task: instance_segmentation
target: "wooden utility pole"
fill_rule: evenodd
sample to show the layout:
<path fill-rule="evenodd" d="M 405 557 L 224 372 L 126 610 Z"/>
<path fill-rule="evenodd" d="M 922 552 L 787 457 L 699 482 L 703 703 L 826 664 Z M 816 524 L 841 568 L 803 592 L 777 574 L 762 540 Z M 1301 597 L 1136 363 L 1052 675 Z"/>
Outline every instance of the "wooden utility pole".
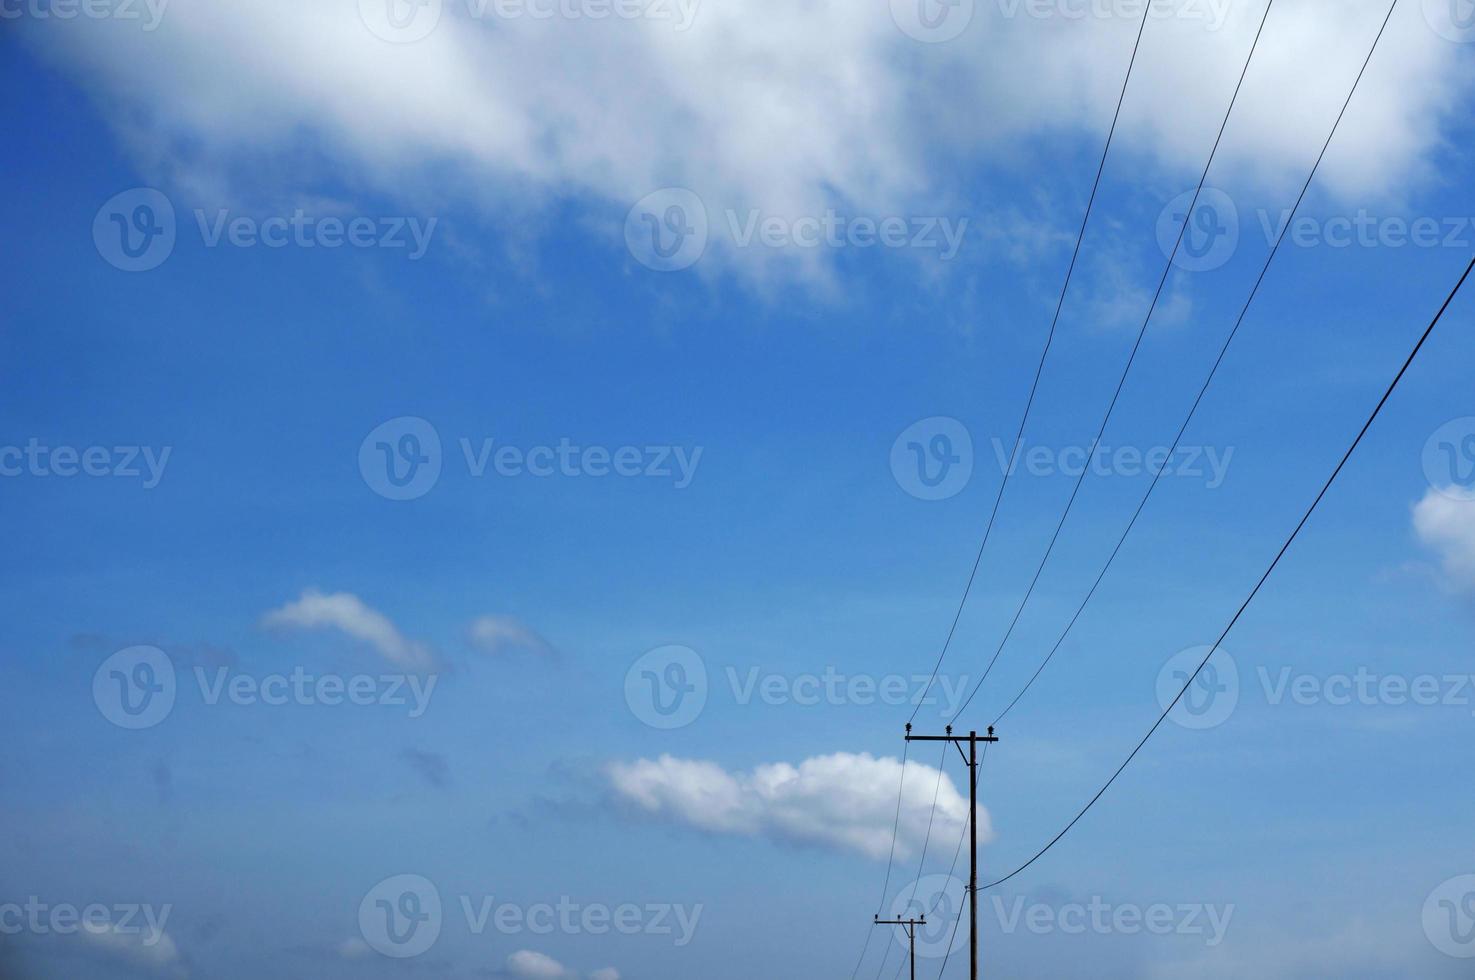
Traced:
<path fill-rule="evenodd" d="M 911 980 L 916 980 L 916 973 L 915 926 L 926 924 L 925 914 L 919 918 L 880 920 L 878 915 L 874 920 L 876 925 L 895 925 L 905 927 L 910 955 L 910 972 Z"/>
<path fill-rule="evenodd" d="M 979 975 L 978 932 L 978 889 L 977 814 L 978 769 L 977 743 L 993 743 L 998 741 L 992 726 L 988 727 L 986 736 L 978 736 L 976 731 L 970 731 L 967 736 L 955 736 L 950 725 L 946 727 L 946 736 L 915 736 L 911 734 L 912 727 L 909 722 L 906 726 L 906 741 L 951 742 L 957 746 L 969 770 L 970 798 L 970 836 L 971 840 L 970 877 L 968 888 L 970 911 L 970 980 L 978 980 Z M 963 752 L 963 742 L 968 744 L 967 753 Z"/>

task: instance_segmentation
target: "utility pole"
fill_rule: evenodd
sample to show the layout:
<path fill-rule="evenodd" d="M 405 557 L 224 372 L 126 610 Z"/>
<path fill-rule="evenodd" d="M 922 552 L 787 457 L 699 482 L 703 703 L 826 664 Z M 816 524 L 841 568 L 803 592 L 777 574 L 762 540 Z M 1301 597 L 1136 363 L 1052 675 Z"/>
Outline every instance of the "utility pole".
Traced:
<path fill-rule="evenodd" d="M 909 722 L 906 726 L 906 741 L 951 742 L 957 746 L 969 770 L 970 796 L 970 827 L 971 849 L 969 890 L 970 918 L 970 980 L 978 980 L 979 974 L 978 941 L 978 889 L 977 812 L 978 770 L 977 743 L 993 743 L 999 741 L 990 725 L 985 736 L 978 736 L 976 731 L 970 731 L 967 736 L 954 736 L 951 724 L 946 727 L 946 736 L 915 736 L 911 734 L 912 727 Z M 963 742 L 968 743 L 968 752 L 963 753 Z"/>
<path fill-rule="evenodd" d="M 878 914 L 875 918 L 875 925 L 894 925 L 903 926 L 906 930 L 910 955 L 910 972 L 911 980 L 916 980 L 915 967 L 916 963 L 915 938 L 915 926 L 926 924 L 925 914 L 919 918 L 880 920 Z"/>

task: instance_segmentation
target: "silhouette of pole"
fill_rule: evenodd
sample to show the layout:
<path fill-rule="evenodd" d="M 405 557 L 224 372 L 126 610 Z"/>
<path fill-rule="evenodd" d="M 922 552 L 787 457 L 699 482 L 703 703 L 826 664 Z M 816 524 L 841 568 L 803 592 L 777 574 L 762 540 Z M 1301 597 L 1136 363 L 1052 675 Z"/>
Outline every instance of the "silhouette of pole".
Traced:
<path fill-rule="evenodd" d="M 910 972 L 911 980 L 916 980 L 915 926 L 926 924 L 925 914 L 919 918 L 887 920 L 881 920 L 876 916 L 873 924 L 880 925 L 897 925 L 905 928 L 908 940 L 908 946 L 910 953 Z"/>
<path fill-rule="evenodd" d="M 970 914 L 970 980 L 978 980 L 979 974 L 978 888 L 977 817 L 978 765 L 977 744 L 998 742 L 993 726 L 988 727 L 986 736 L 978 736 L 976 731 L 970 731 L 967 736 L 954 736 L 952 726 L 947 726 L 945 736 L 915 736 L 911 734 L 912 727 L 909 722 L 906 726 L 906 741 L 950 742 L 957 746 L 969 770 L 970 798 L 970 878 L 968 887 Z M 963 742 L 968 744 L 967 753 L 963 752 Z"/>

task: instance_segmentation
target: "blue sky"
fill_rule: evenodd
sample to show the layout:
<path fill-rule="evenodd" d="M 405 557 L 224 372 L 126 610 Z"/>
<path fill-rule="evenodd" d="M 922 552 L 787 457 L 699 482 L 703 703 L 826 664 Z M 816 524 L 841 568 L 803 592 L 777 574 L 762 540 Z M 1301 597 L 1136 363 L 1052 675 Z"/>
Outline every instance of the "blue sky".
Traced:
<path fill-rule="evenodd" d="M 955 38 L 927 32 L 908 5 L 711 4 L 593 20 L 586 1 L 545 19 L 446 3 L 424 38 L 394 37 L 375 4 L 168 5 L 63 19 L 54 2 L 4 7 L 5 267 L 0 464 L 6 531 L 0 669 L 6 703 L 0 955 L 15 976 L 650 978 L 850 975 L 872 914 L 886 912 L 915 877 L 935 792 L 939 804 L 924 871 L 948 872 L 967 786 L 955 753 L 911 754 L 895 868 L 883 895 L 907 702 L 936 659 L 983 528 L 1054 307 L 1136 28 L 1130 5 L 965 5 Z M 1475 556 L 1469 296 L 1457 303 L 1320 510 L 1228 642 L 1238 694 L 1165 727 L 1086 820 L 1034 867 L 984 899 L 987 970 L 1014 977 L 1456 977 L 1475 948 L 1470 784 L 1459 761 L 1475 708 L 1469 647 Z M 1318 489 L 1475 249 L 1468 111 L 1475 46 L 1439 4 L 1403 0 L 1304 209 L 1161 486 L 1099 593 L 987 758 L 985 874 L 1013 870 L 1070 820 L 1157 717 L 1159 676 L 1178 652 L 1213 641 Z M 1170 441 L 1244 300 L 1381 21 L 1386 4 L 1278 1 L 1209 182 L 1220 203 L 1195 230 L 1207 260 L 1174 272 L 1106 435 L 1106 471 L 1088 477 L 1057 550 L 998 665 L 958 725 L 985 727 L 1029 677 L 1097 572 L 1150 479 L 1135 460 Z M 1158 238 L 1201 168 L 1264 4 L 1232 0 L 1153 19 L 1025 439 L 1036 460 L 1015 473 L 942 675 L 942 692 L 972 689 L 1012 615 L 1074 482 L 1061 466 L 1093 436 L 1166 260 Z M 943 433 L 961 468 L 938 500 L 909 471 L 909 441 Z M 428 884 L 442 907 L 423 951 L 396 941 L 382 914 L 425 912 Z M 175 697 L 131 716 L 115 684 L 168 673 Z M 646 672 L 707 690 L 673 719 L 647 698 Z M 132 272 L 117 225 L 173 228 Z M 701 253 L 647 248 L 676 204 Z M 857 975 L 892 975 L 902 961 L 878 931 Z M 47 927 L 51 910 L 104 908 L 95 930 Z M 168 912 L 160 930 L 135 932 L 132 907 Z M 1167 936 L 1131 925 L 1152 907 L 1167 908 Z M 920 728 L 946 724 L 946 703 L 921 707 Z M 1098 906 L 1127 916 L 1074 930 Z"/>

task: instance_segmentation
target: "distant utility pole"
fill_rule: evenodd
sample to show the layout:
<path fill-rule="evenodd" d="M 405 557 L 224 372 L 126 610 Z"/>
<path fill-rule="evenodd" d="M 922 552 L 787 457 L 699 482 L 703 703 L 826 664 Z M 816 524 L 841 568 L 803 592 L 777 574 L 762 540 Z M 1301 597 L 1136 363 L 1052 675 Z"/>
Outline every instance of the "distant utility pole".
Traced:
<path fill-rule="evenodd" d="M 994 735 L 993 725 L 988 728 L 986 736 L 978 736 L 976 731 L 970 731 L 967 736 L 955 736 L 950 725 L 946 727 L 946 736 L 915 736 L 911 734 L 912 727 L 909 722 L 906 726 L 906 741 L 950 742 L 956 745 L 962 755 L 964 742 L 968 743 L 968 752 L 962 756 L 969 769 L 970 797 L 970 827 L 971 849 L 969 892 L 970 916 L 970 980 L 979 980 L 978 939 L 978 883 L 977 838 L 978 743 L 993 743 L 999 741 Z"/>
<path fill-rule="evenodd" d="M 905 927 L 908 940 L 908 946 L 910 953 L 910 972 L 911 980 L 916 980 L 915 966 L 916 962 L 915 937 L 915 926 L 926 924 L 925 914 L 919 918 L 880 920 L 878 914 L 875 918 L 875 925 L 896 925 Z"/>

